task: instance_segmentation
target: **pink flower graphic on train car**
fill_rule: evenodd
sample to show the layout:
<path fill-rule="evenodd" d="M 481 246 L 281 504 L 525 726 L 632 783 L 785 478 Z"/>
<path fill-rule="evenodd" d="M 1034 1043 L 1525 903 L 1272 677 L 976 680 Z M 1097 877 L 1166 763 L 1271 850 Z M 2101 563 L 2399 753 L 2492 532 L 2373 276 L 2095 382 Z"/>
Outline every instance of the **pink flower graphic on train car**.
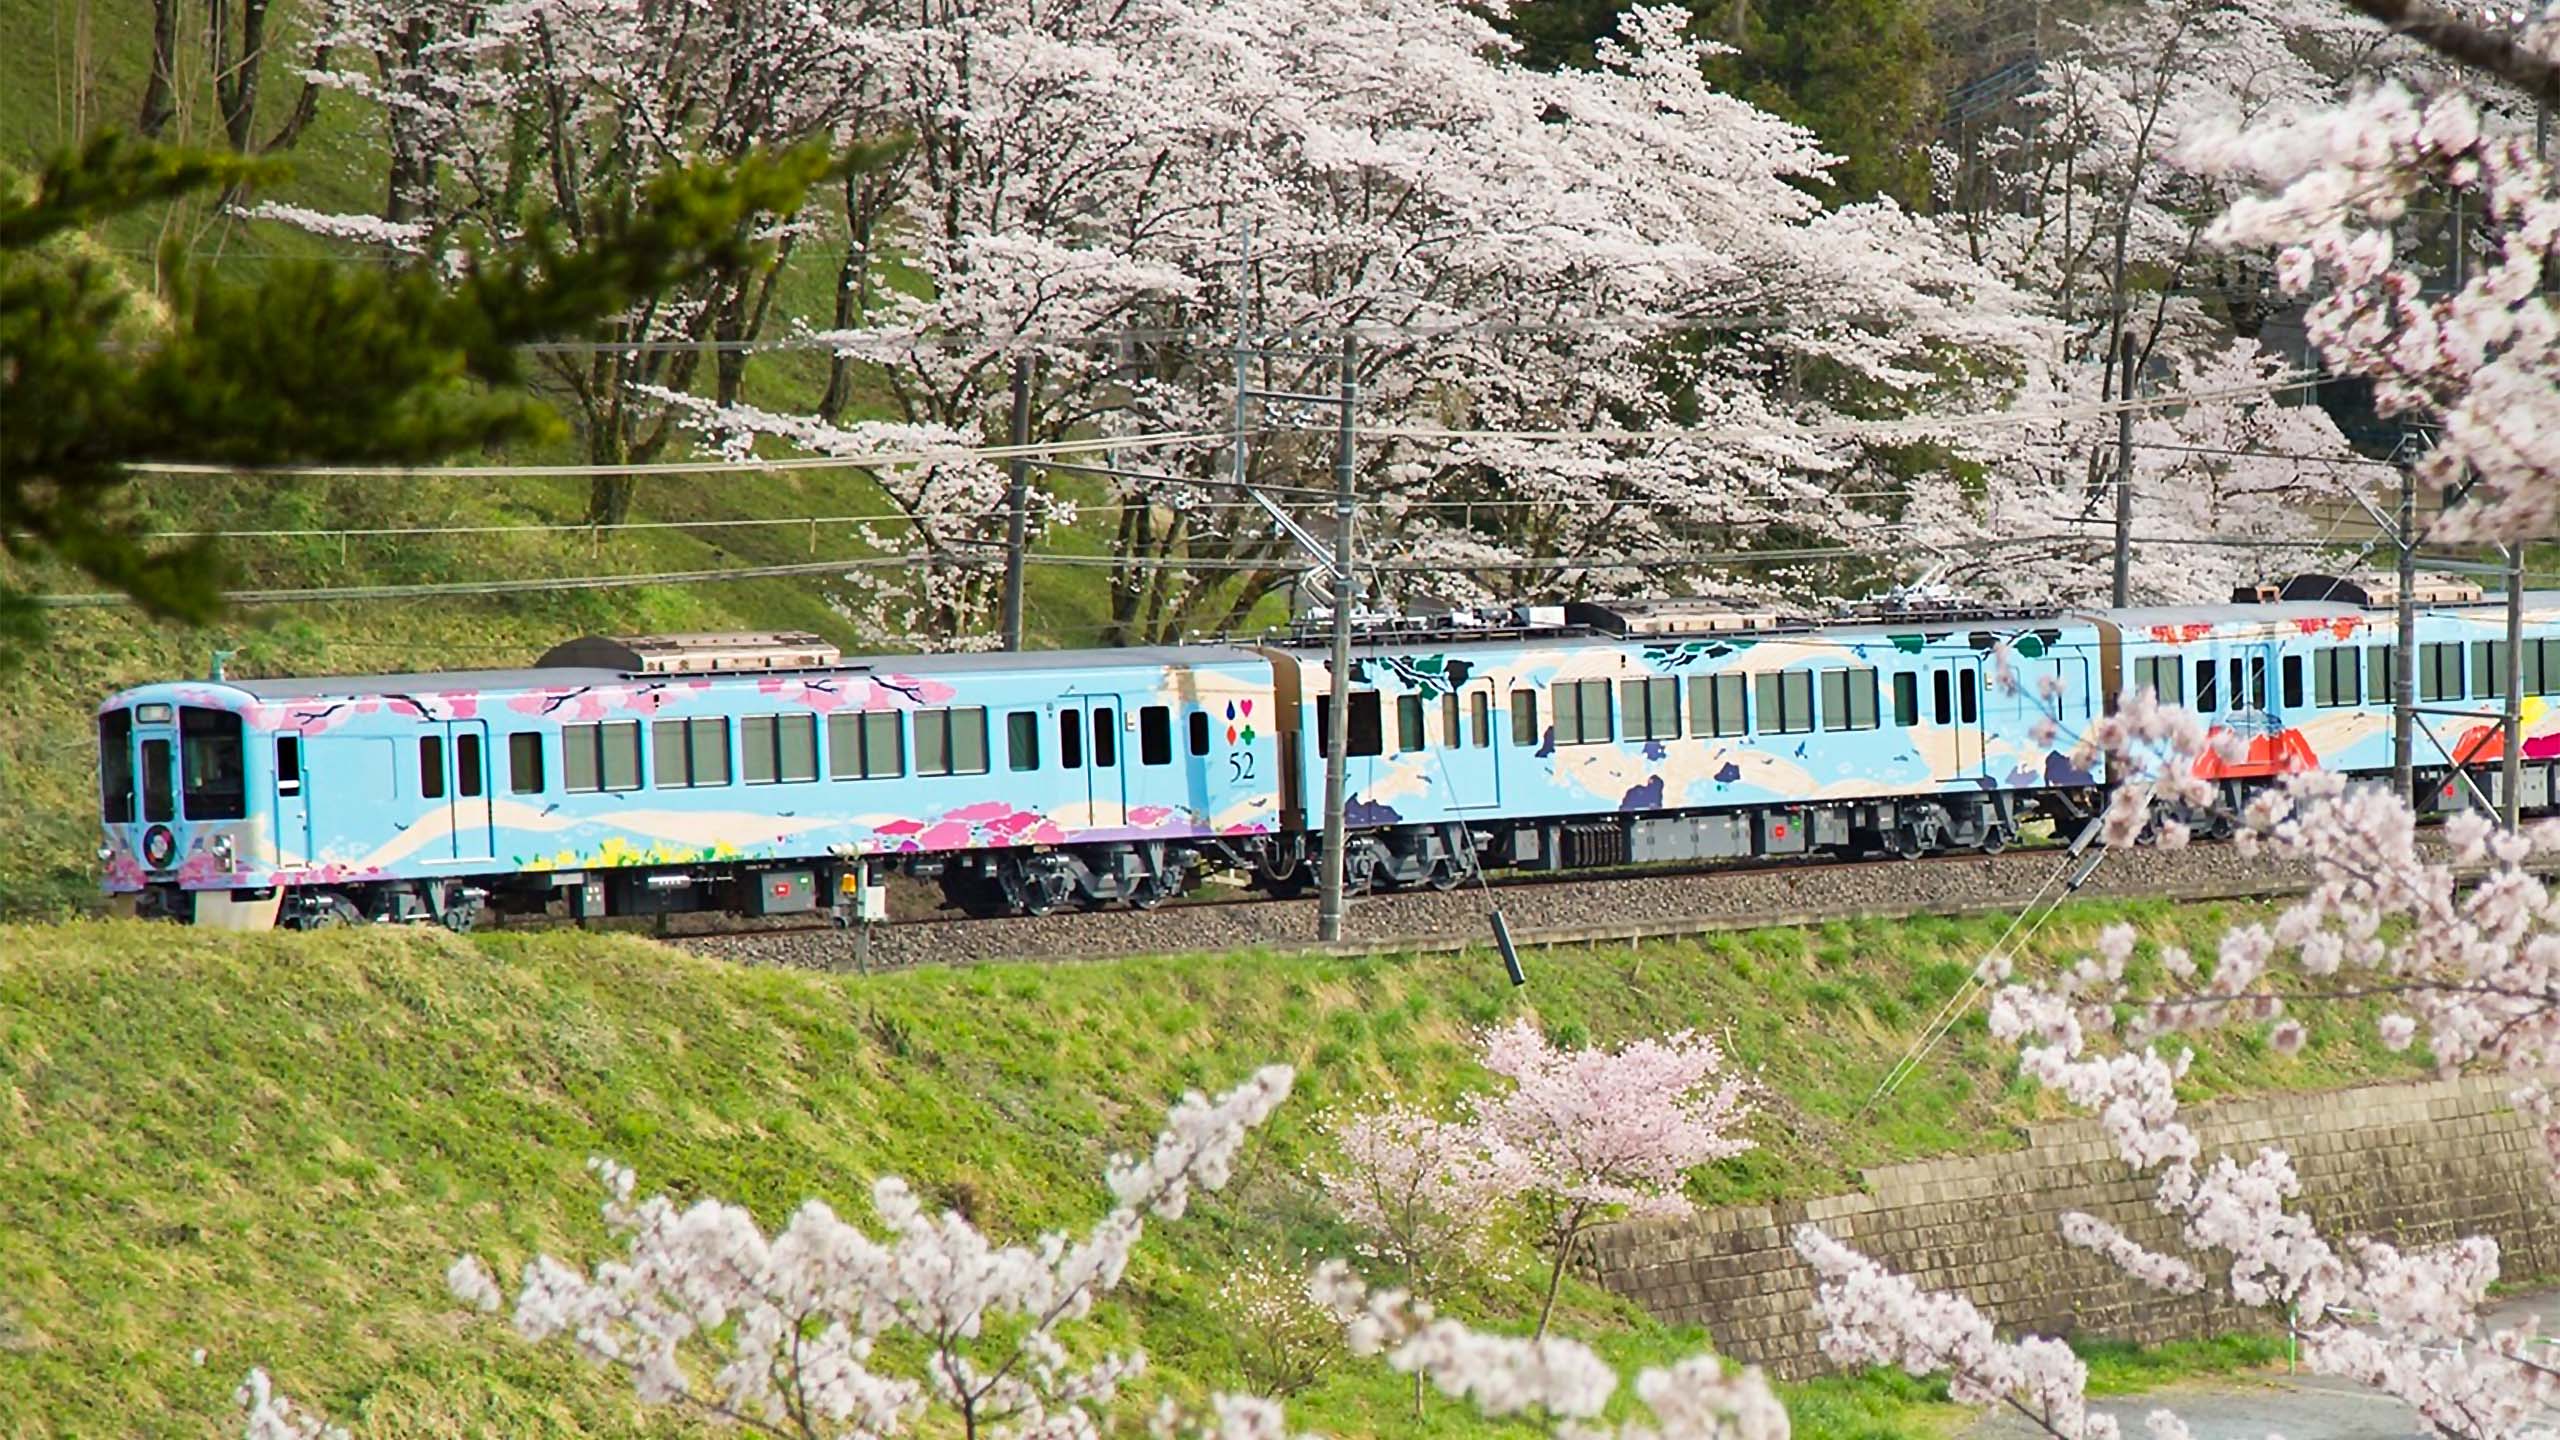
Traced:
<path fill-rule="evenodd" d="M 175 878 L 182 886 L 201 887 L 230 882 L 236 875 L 236 871 L 199 845 L 179 867 Z"/>
<path fill-rule="evenodd" d="M 874 827 L 876 834 L 897 837 L 909 837 L 917 834 L 925 828 L 925 823 L 918 820 L 903 818 L 886 822 Z"/>
<path fill-rule="evenodd" d="M 109 889 L 135 889 L 143 886 L 147 879 L 145 870 L 138 860 L 128 852 L 119 851 L 107 862 L 101 882 Z"/>
<path fill-rule="evenodd" d="M 1133 826 L 1144 828 L 1157 828 L 1179 813 L 1174 807 L 1159 805 L 1144 805 L 1131 808 L 1127 813 L 1128 822 Z"/>
<path fill-rule="evenodd" d="M 1032 843 L 1051 844 L 1064 842 L 1067 838 L 1066 831 L 1053 822 L 1043 819 L 1028 837 Z"/>
<path fill-rule="evenodd" d="M 979 824 L 990 823 L 1009 816 L 1030 813 L 1017 811 L 1009 802 L 998 800 L 978 802 L 946 812 L 945 819 Z"/>
<path fill-rule="evenodd" d="M 924 830 L 918 837 L 919 847 L 929 850 L 941 850 L 967 847 L 973 837 L 973 827 L 964 822 L 946 820 Z"/>
<path fill-rule="evenodd" d="M 352 866 L 331 862 L 322 865 L 280 869 L 271 874 L 272 883 L 283 885 L 327 885 L 382 878 L 381 868 L 374 866 Z"/>
<path fill-rule="evenodd" d="M 1041 824 L 1044 818 L 1039 811 L 1014 810 L 1000 802 L 990 802 L 990 805 L 972 806 L 971 811 L 992 808 L 999 812 L 981 822 L 988 835 L 1000 841 L 1011 842 Z"/>
<path fill-rule="evenodd" d="M 869 710 L 896 709 L 939 704 L 954 698 L 956 691 L 947 684 L 925 678 L 907 675 L 891 674 L 876 677 L 871 683 L 864 699 L 863 708 Z"/>

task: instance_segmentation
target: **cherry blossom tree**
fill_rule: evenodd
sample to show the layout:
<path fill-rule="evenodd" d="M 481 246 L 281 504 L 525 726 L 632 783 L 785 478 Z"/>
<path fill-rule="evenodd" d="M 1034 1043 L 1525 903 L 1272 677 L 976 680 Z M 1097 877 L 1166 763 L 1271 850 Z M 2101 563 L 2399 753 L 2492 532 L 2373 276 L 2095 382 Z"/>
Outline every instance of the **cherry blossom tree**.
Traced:
<path fill-rule="evenodd" d="M 1712 1038 L 1687 1031 L 1635 1041 L 1616 1051 L 1599 1048 L 1559 1050 L 1531 1023 L 1520 1019 L 1483 1035 L 1479 1060 L 1487 1069 L 1512 1082 L 1508 1089 L 1477 1099 L 1471 1113 L 1491 1144 L 1516 1160 L 1516 1183 L 1535 1208 L 1553 1262 L 1535 1333 L 1545 1336 L 1566 1266 L 1581 1237 L 1604 1220 L 1622 1217 L 1666 1218 L 1687 1215 L 1694 1207 L 1682 1190 L 1688 1170 L 1750 1150 L 1754 1142 L 1733 1133 L 1751 1111 L 1749 1081 L 1728 1070 L 1722 1050 Z"/>
<path fill-rule="evenodd" d="M 1497 1235 L 1503 1212 L 1515 1198 L 1527 1172 L 1523 1159 L 1486 1128 L 1465 1120 L 1441 1119 L 1404 1103 L 1391 1103 L 1354 1114 L 1330 1128 L 1338 1161 L 1317 1175 L 1321 1188 L 1345 1222 L 1366 1237 L 1361 1253 L 1391 1266 L 1407 1290 L 1426 1297 L 1436 1293 L 1441 1273 L 1454 1266 L 1486 1267 L 1498 1259 Z"/>

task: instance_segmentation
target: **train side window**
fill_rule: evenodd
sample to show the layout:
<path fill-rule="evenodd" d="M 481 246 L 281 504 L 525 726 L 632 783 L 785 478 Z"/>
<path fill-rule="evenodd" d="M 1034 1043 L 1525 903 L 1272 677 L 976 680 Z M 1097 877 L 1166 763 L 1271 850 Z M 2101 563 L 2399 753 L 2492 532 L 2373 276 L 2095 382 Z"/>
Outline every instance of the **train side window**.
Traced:
<path fill-rule="evenodd" d="M 299 795 L 302 791 L 301 740 L 300 735 L 277 735 L 274 745 L 276 788 L 280 796 Z"/>
<path fill-rule="evenodd" d="M 686 788 L 729 785 L 731 768 L 727 720 L 715 716 L 685 720 L 661 720 L 653 723 L 652 781 L 657 788 Z"/>
<path fill-rule="evenodd" d="M 2528 643 L 2524 656 L 2526 689 L 2528 693 L 2545 694 L 2560 692 L 2560 639 L 2545 639 Z"/>
<path fill-rule="evenodd" d="M 1918 677 L 1914 672 L 1902 671 L 1893 675 L 1894 723 L 1898 726 L 1908 727 L 1918 724 L 1919 706 Z"/>
<path fill-rule="evenodd" d="M 1516 746 L 1536 746 L 1539 742 L 1540 732 L 1536 691 L 1521 687 L 1512 691 L 1510 699 L 1511 729 L 1512 743 Z"/>
<path fill-rule="evenodd" d="M 2396 644 L 2366 646 L 2366 692 L 2375 703 L 2383 703 L 2396 692 Z"/>
<path fill-rule="evenodd" d="M 1074 709 L 1059 711 L 1059 753 L 1061 766 L 1068 769 L 1080 769 L 1083 765 L 1083 719 L 1081 711 Z"/>
<path fill-rule="evenodd" d="M 987 767 L 986 713 L 983 706 L 920 710 L 914 715 L 916 774 L 923 776 L 986 773 Z"/>
<path fill-rule="evenodd" d="M 1942 668 L 1932 672 L 1933 723 L 1943 726 L 1953 722 L 1952 690 L 1952 677 L 1950 671 Z"/>
<path fill-rule="evenodd" d="M 601 764 L 602 789 L 611 792 L 625 792 L 639 789 L 642 783 L 640 724 L 635 721 L 608 723 L 597 726 Z"/>
<path fill-rule="evenodd" d="M 1979 716 L 1979 677 L 1977 672 L 1971 669 L 1961 671 L 1959 687 L 1959 713 L 1961 722 L 1965 724 L 1977 723 Z"/>
<path fill-rule="evenodd" d="M 817 779 L 816 716 L 812 714 L 744 716 L 740 724 L 743 780 L 748 784 L 797 783 Z"/>
<path fill-rule="evenodd" d="M 420 793 L 423 799 L 437 799 L 445 796 L 444 749 L 442 736 L 421 736 L 418 743 L 420 780 Z"/>
<path fill-rule="evenodd" d="M 2281 659 L 2282 703 L 2288 709 L 2304 705 L 2304 670 L 2302 658 L 2297 655 L 2286 655 Z"/>
<path fill-rule="evenodd" d="M 1173 754 L 1172 733 L 1169 707 L 1161 705 L 1142 706 L 1139 716 L 1140 760 L 1143 765 L 1165 765 L 1171 762 Z"/>
<path fill-rule="evenodd" d="M 1470 695 L 1470 719 L 1471 743 L 1474 748 L 1488 748 L 1492 739 L 1491 710 L 1491 697 L 1489 691 L 1479 690 Z"/>
<path fill-rule="evenodd" d="M 1117 764 L 1116 741 L 1118 730 L 1117 711 L 1106 707 L 1097 707 L 1091 712 L 1092 730 L 1092 762 L 1095 767 L 1110 767 Z"/>
<path fill-rule="evenodd" d="M 2506 641 L 2472 642 L 2472 667 L 2477 683 L 2477 693 L 2484 698 L 2503 698 L 2507 655 Z"/>
<path fill-rule="evenodd" d="M 1628 679 L 1620 683 L 1622 722 L 1626 739 L 1659 740 L 1675 739 L 1680 737 L 1679 685 L 1673 678 L 1649 678 Z"/>
<path fill-rule="evenodd" d="M 1442 695 L 1441 712 L 1444 748 L 1453 749 L 1460 748 L 1462 741 L 1461 712 L 1460 702 L 1454 691 Z"/>
<path fill-rule="evenodd" d="M 1373 690 L 1355 690 L 1348 695 L 1349 718 L 1348 755 L 1352 757 L 1376 756 L 1384 753 L 1383 710 L 1380 694 Z M 1331 696 L 1323 695 L 1315 698 L 1319 756 L 1331 755 Z"/>
<path fill-rule="evenodd" d="M 1760 725 L 1764 733 L 1801 733 L 1814 729 L 1813 696 L 1813 675 L 1810 671 L 1765 672 L 1756 677 L 1757 702 Z"/>
<path fill-rule="evenodd" d="M 2219 668 L 2212 660 L 2199 660 L 2194 663 L 2195 685 L 2195 708 L 2201 715 L 2210 716 L 2218 714 L 2221 708 L 2219 677 Z"/>
<path fill-rule="evenodd" d="M 2322 708 L 2360 704 L 2362 653 L 2353 647 L 2330 647 L 2315 652 L 2312 665 L 2312 696 L 2314 704 Z"/>
<path fill-rule="evenodd" d="M 2248 659 L 2248 672 L 2250 708 L 2263 712 L 2269 708 L 2269 680 L 2267 659 L 2262 656 L 2253 656 Z"/>
<path fill-rule="evenodd" d="M 2172 705 L 2184 703 L 2181 665 L 2175 657 L 2138 657 L 2134 663 L 2134 692 L 2150 690 L 2159 704 Z"/>
<path fill-rule="evenodd" d="M 1409 694 L 1398 697 L 1397 704 L 1399 751 L 1407 753 L 1422 750 L 1425 744 L 1423 702 L 1421 696 Z"/>
<path fill-rule="evenodd" d="M 1871 669 L 1828 669 L 1820 672 L 1820 703 L 1823 728 L 1831 730 L 1861 730 L 1877 728 L 1877 693 L 1876 672 Z"/>
<path fill-rule="evenodd" d="M 1611 683 L 1604 679 L 1577 681 L 1558 681 L 1550 689 L 1557 745 L 1606 743 L 1613 739 Z"/>
<path fill-rule="evenodd" d="M 639 726 L 637 722 L 614 722 L 610 723 L 564 725 L 561 730 L 565 789 L 574 793 L 628 791 L 639 787 Z"/>
<path fill-rule="evenodd" d="M 1206 756 L 1210 748 L 1211 725 L 1208 714 L 1204 711 L 1195 709 L 1187 715 L 1187 724 L 1189 753 L 1194 756 Z"/>
<path fill-rule="evenodd" d="M 128 709 L 115 709 L 100 715 L 98 721 L 100 751 L 102 763 L 101 784 L 104 821 L 113 824 L 131 823 L 135 816 L 135 779 L 132 750 L 132 716 Z"/>
<path fill-rule="evenodd" d="M 179 715 L 184 814 L 188 820 L 237 820 L 247 817 L 244 732 L 242 718 L 235 713 L 196 706 L 180 706 Z"/>
<path fill-rule="evenodd" d="M 1039 727 L 1036 712 L 1015 710 L 1007 715 L 1008 759 L 1010 769 L 1017 772 L 1036 770 L 1039 765 Z M 1201 753 L 1205 736 L 1204 727 L 1195 722 L 1195 753 Z M 1204 721 L 1206 716 L 1194 714 L 1194 722 Z"/>
<path fill-rule="evenodd" d="M 830 777 L 837 780 L 899 777 L 905 773 L 900 714 L 889 709 L 856 714 L 840 713 L 827 717 L 827 740 Z"/>
<path fill-rule="evenodd" d="M 2464 698 L 2461 646 L 2456 642 L 2424 643 L 2421 648 L 2419 674 L 2421 701 L 2432 702 Z"/>
<path fill-rule="evenodd" d="M 1689 684 L 1690 734 L 1699 737 L 1723 737 L 1748 734 L 1746 677 L 1739 674 L 1693 676 Z"/>
<path fill-rule="evenodd" d="M 518 795 L 540 793 L 544 788 L 543 754 L 540 735 L 535 732 L 517 732 L 508 736 L 511 792 Z"/>
<path fill-rule="evenodd" d="M 485 769 L 481 738 L 477 733 L 467 732 L 457 736 L 455 742 L 455 774 L 457 795 L 466 798 L 479 797 L 485 789 Z"/>

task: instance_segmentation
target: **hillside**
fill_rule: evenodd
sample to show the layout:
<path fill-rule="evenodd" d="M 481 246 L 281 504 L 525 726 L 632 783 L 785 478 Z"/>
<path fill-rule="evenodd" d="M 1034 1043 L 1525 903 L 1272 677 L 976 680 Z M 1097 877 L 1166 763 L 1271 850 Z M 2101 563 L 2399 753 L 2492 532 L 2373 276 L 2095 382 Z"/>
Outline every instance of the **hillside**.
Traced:
<path fill-rule="evenodd" d="M 635 1165 L 643 1187 L 738 1199 L 770 1222 L 811 1194 L 860 1215 L 868 1177 L 891 1170 L 1002 1234 L 1090 1222 L 1105 1154 L 1146 1140 L 1174 1092 L 1225 1085 L 1272 1057 L 1301 1066 L 1300 1089 L 1226 1194 L 1148 1235 L 1121 1317 L 1158 1362 L 1149 1384 L 1186 1392 L 1239 1381 L 1223 1293 L 1236 1255 L 1348 1253 L 1306 1178 L 1319 1116 L 1389 1089 L 1440 1095 L 1480 1082 L 1464 1047 L 1475 1026 L 1523 1012 L 1565 1041 L 1610 1043 L 1688 1025 L 1716 1028 L 1768 1089 L 1755 1153 L 1699 1175 L 1706 1201 L 1815 1193 L 1849 1183 L 1863 1164 L 2009 1143 L 2047 1104 L 1968 1020 L 1909 1088 L 1862 1116 L 1866 1094 L 1998 930 L 1996 921 L 1926 922 L 1730 935 L 1699 944 L 1550 952 L 1518 993 L 1486 955 L 1326 962 L 1264 956 L 912 972 L 867 979 L 732 968 L 633 939 L 560 933 L 459 938 L 426 931 L 238 938 L 104 921 L 0 931 L 0 1434 L 31 1436 L 204 1434 L 246 1367 L 261 1363 L 369 1436 L 497 1434 L 566 1437 L 632 1433 L 613 1385 L 459 1312 L 440 1291 L 443 1263 L 466 1247 L 514 1262 L 538 1245 L 591 1259 L 600 1243 L 584 1161 L 601 1152 Z M 2332 1013 L 2301 1058 L 2277 1058 L 2252 1037 L 2220 1041 L 2197 1065 L 2197 1092 L 2331 1085 L 2412 1071 Z M 1867 1381 L 1801 1391 L 1802 1433 L 1815 1436 L 1927 1434 L 1934 1414 L 1916 1387 Z M 1297 1399 L 1292 1419 L 1338 1435 L 1399 1428 L 1409 1393 L 1382 1371 L 1355 1363 Z M 1559 1322 L 1625 1360 L 1653 1360 L 1700 1345 L 1577 1285 Z M 2215 910 L 2068 911 L 2048 934 L 2045 955 L 2067 955 L 2117 913 L 2202 942 L 2230 917 Z M 1458 1296 L 1455 1309 L 1499 1325 L 1534 1313 L 1534 1265 L 1518 1277 Z M 1472 1434 L 1447 1403 L 1420 1433 Z"/>

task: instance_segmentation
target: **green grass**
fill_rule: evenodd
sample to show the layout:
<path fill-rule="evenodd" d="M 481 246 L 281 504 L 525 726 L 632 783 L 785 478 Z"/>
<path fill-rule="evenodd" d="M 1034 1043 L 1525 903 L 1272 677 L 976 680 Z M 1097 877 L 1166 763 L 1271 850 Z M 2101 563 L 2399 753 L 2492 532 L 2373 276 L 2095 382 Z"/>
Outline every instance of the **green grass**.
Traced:
<path fill-rule="evenodd" d="M 1606 1044 L 1685 1025 L 1719 1029 L 1768 1090 L 1752 1155 L 1699 1173 L 1694 1192 L 1705 1203 L 1830 1192 L 1880 1162 L 2020 1144 L 2025 1122 L 2058 1113 L 1968 1019 L 1914 1083 L 1864 1116 L 1859 1106 L 1996 923 L 1955 920 L 1732 935 L 1704 943 L 1532 952 L 1530 988 L 1515 993 L 1487 955 L 1330 961 L 1265 955 L 913 972 L 866 979 L 728 967 L 627 937 L 386 932 L 240 937 L 104 921 L 0 930 L 0 1419 L 7 1435 L 201 1434 L 245 1368 L 260 1363 L 368 1435 L 633 1434 L 632 1412 L 607 1382 L 456 1312 L 437 1278 L 454 1252 L 596 1254 L 590 1154 L 631 1162 L 648 1188 L 740 1200 L 771 1221 L 811 1194 L 859 1215 L 867 1178 L 893 1171 L 1006 1235 L 1090 1221 L 1105 1203 L 1096 1177 L 1108 1152 L 1144 1142 L 1175 1091 L 1224 1085 L 1273 1057 L 1301 1066 L 1300 1090 L 1223 1195 L 1151 1235 L 1106 1335 L 1145 1344 L 1159 1366 L 1150 1383 L 1182 1394 L 1237 1382 L 1222 1280 L 1239 1252 L 1348 1253 L 1308 1179 L 1319 1115 L 1388 1092 L 1439 1098 L 1481 1083 L 1467 1047 L 1476 1026 L 1526 1012 L 1555 1032 Z M 2380 1052 L 2331 1014 L 2296 1059 L 2241 1040 L 2218 1040 L 2197 1065 L 2198 1093 L 2309 1087 L 2416 1072 L 2421 1060 Z M 1333 1433 L 1472 1434 L 1485 1427 L 1438 1400 L 1417 1432 L 1396 1378 L 1354 1363 L 1293 1401 L 1296 1422 Z M 1929 1386 L 1868 1377 L 1798 1391 L 1808 1436 L 1935 1434 L 1950 1415 Z M 1559 1322 L 1625 1364 L 1660 1363 L 1704 1343 L 1574 1283 Z M 2229 918 L 2212 910 L 2110 907 L 2066 911 L 2043 953 L 2067 955 L 2111 915 L 2200 939 Z M 1459 1314 L 1506 1326 L 1534 1313 L 1535 1265 L 1451 1298 Z"/>

